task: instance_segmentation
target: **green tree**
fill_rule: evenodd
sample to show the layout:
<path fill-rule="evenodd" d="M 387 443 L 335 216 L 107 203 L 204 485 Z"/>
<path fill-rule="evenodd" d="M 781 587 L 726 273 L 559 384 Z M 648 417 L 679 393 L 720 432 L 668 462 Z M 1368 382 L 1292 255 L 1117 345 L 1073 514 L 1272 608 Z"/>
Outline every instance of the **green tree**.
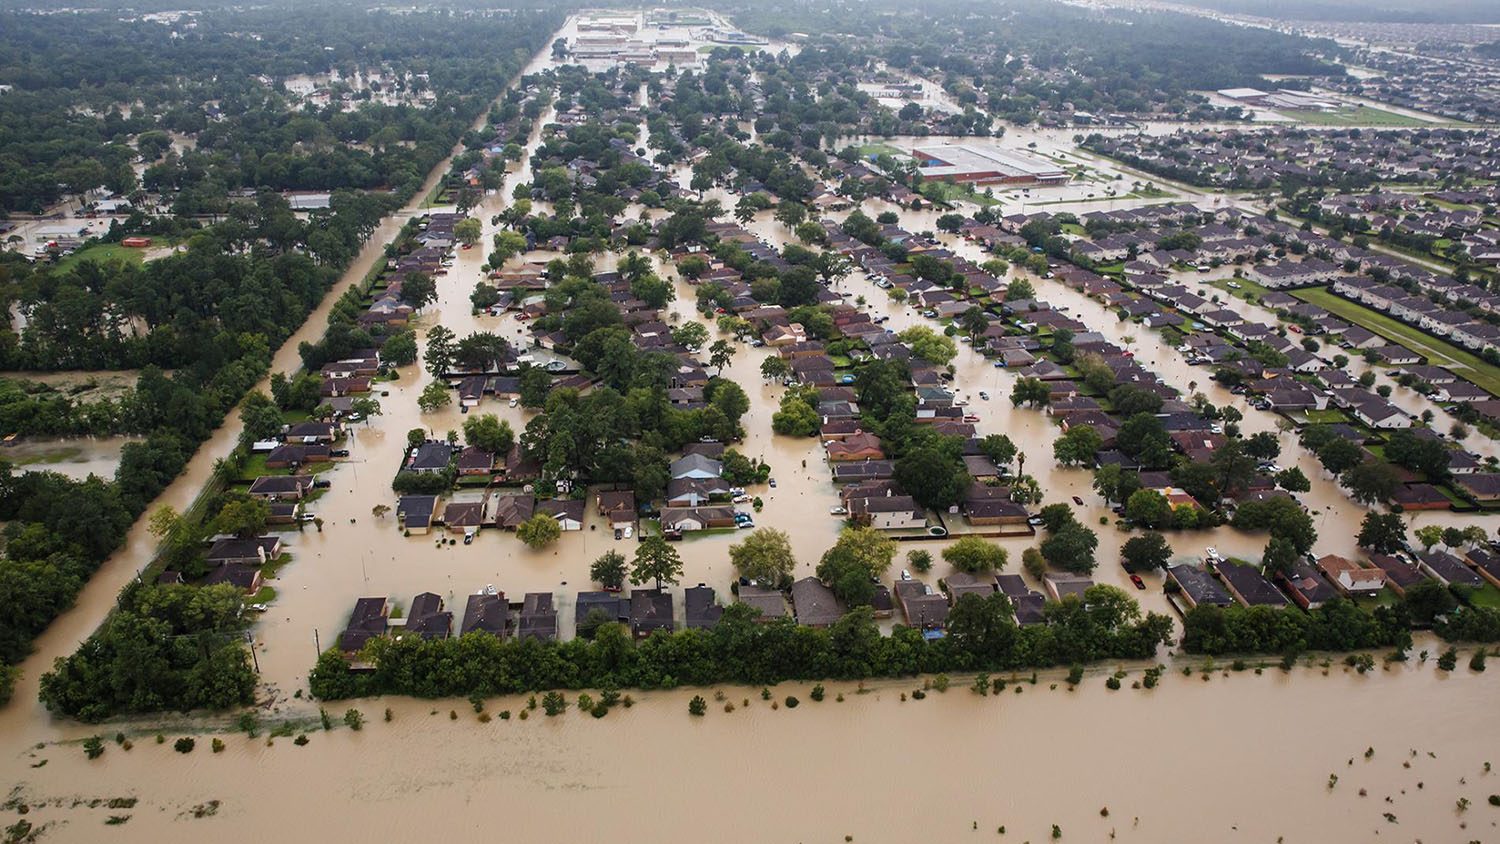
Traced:
<path fill-rule="evenodd" d="M 945 366 L 957 355 L 957 347 L 952 338 L 939 334 L 926 326 L 914 326 L 899 333 L 900 339 L 910 347 L 914 356 L 938 366 Z"/>
<path fill-rule="evenodd" d="M 1093 464 L 1096 453 L 1102 445 L 1102 437 L 1092 426 L 1074 425 L 1054 441 L 1053 450 L 1056 461 L 1063 466 L 1076 466 Z"/>
<path fill-rule="evenodd" d="M 709 348 L 710 355 L 709 359 L 710 365 L 714 366 L 720 375 L 723 370 L 730 362 L 737 350 L 734 346 L 722 339 L 717 339 Z"/>
<path fill-rule="evenodd" d="M 1275 574 L 1290 574 L 1300 555 L 1294 545 L 1285 538 L 1273 536 L 1268 542 L 1264 549 L 1262 562 L 1266 576 L 1270 577 Z"/>
<path fill-rule="evenodd" d="M 1172 553 L 1172 549 L 1162 534 L 1151 531 L 1139 536 L 1132 537 L 1122 545 L 1121 552 L 1125 568 L 1131 572 L 1144 572 L 1166 567 Z"/>
<path fill-rule="evenodd" d="M 1172 515 L 1170 502 L 1159 492 L 1151 489 L 1138 489 L 1127 499 L 1125 506 L 1125 517 L 1134 523 L 1149 528 L 1170 527 Z"/>
<path fill-rule="evenodd" d="M 1014 383 L 1010 397 L 1013 405 L 1018 407 L 1024 404 L 1034 408 L 1044 407 L 1050 403 L 1050 389 L 1046 383 L 1034 377 L 1021 377 Z"/>
<path fill-rule="evenodd" d="M 626 573 L 627 563 L 625 557 L 616 550 L 608 550 L 591 564 L 590 577 L 606 589 L 618 589 L 622 586 Z"/>
<path fill-rule="evenodd" d="M 1351 497 L 1362 503 L 1371 504 L 1387 501 L 1401 485 L 1401 479 L 1398 470 L 1391 464 L 1376 460 L 1370 460 L 1359 464 L 1345 471 L 1340 480 L 1349 489 Z"/>
<path fill-rule="evenodd" d="M 427 338 L 427 346 L 424 358 L 427 371 L 435 378 L 440 378 L 453 367 L 454 335 L 452 331 L 444 326 L 438 325 L 429 330 Z"/>
<path fill-rule="evenodd" d="M 1289 492 L 1300 493 L 1310 492 L 1311 486 L 1310 481 L 1298 467 L 1293 466 L 1285 469 L 1275 475 L 1276 484 Z"/>
<path fill-rule="evenodd" d="M 982 574 L 1003 569 L 1008 559 L 1007 551 L 998 545 L 976 536 L 966 536 L 944 549 L 942 555 L 955 569 L 972 574 Z"/>
<path fill-rule="evenodd" d="M 956 457 L 939 448 L 931 446 L 923 446 L 914 449 L 901 456 L 895 463 L 894 476 L 896 482 L 922 506 L 934 509 L 944 509 L 961 501 L 971 479 L 964 466 Z"/>
<path fill-rule="evenodd" d="M 741 576 L 778 589 L 788 585 L 796 564 L 787 533 L 773 528 L 758 528 L 746 537 L 742 542 L 731 545 L 729 549 L 730 561 Z"/>
<path fill-rule="evenodd" d="M 988 457 L 1000 467 L 1008 467 L 1017 454 L 1017 448 L 1012 440 L 1004 434 L 988 434 L 980 440 L 979 447 L 982 453 Z"/>
<path fill-rule="evenodd" d="M 446 385 L 440 381 L 435 381 L 428 384 L 419 395 L 418 402 L 419 408 L 424 412 L 433 412 L 452 403 L 452 394 Z"/>
<path fill-rule="evenodd" d="M 1390 554 L 1400 549 L 1404 545 L 1407 527 L 1399 514 L 1384 514 L 1371 511 L 1365 515 L 1357 537 L 1357 542 L 1362 547 L 1378 553 Z"/>
<path fill-rule="evenodd" d="M 508 455 L 515 440 L 514 433 L 508 421 L 500 420 L 495 414 L 470 415 L 463 425 L 464 442 L 468 445 L 490 453 L 502 456 Z"/>
<path fill-rule="evenodd" d="M 478 242 L 482 234 L 482 223 L 476 218 L 466 218 L 453 225 L 453 233 L 455 240 L 466 246 L 472 246 Z"/>
<path fill-rule="evenodd" d="M 895 542 L 887 538 L 874 529 L 866 527 L 844 528 L 835 544 L 824 553 L 816 570 L 816 575 L 833 590 L 836 596 L 848 606 L 868 605 L 873 594 L 873 582 L 888 570 L 896 550 Z"/>
<path fill-rule="evenodd" d="M 537 513 L 516 527 L 516 536 L 533 549 L 539 549 L 545 547 L 558 539 L 561 535 L 561 527 L 553 517 L 544 513 Z"/>
<path fill-rule="evenodd" d="M 1075 522 L 1066 525 L 1046 538 L 1040 545 L 1040 552 L 1049 564 L 1070 572 L 1081 574 L 1088 574 L 1096 567 L 1096 561 L 1094 555 L 1098 542 L 1097 537 L 1093 531 Z"/>
<path fill-rule="evenodd" d="M 671 335 L 674 342 L 690 351 L 697 351 L 708 340 L 708 330 L 702 323 L 695 321 L 688 321 L 672 329 Z"/>
<path fill-rule="evenodd" d="M 678 553 L 659 535 L 650 535 L 638 544 L 631 575 L 632 581 L 636 583 L 654 581 L 657 589 L 661 589 L 663 584 L 676 584 L 682 575 L 683 565 Z"/>
<path fill-rule="evenodd" d="M 1326 470 L 1335 475 L 1340 475 L 1358 465 L 1363 459 L 1363 453 L 1359 446 L 1341 437 L 1333 436 L 1315 450 L 1320 462 Z"/>

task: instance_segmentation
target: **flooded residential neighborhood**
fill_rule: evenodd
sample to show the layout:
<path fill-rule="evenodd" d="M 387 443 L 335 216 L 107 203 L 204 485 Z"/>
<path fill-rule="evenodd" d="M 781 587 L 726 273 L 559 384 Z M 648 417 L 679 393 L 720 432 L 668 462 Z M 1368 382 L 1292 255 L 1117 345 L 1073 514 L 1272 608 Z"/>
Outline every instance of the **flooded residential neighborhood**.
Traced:
<path fill-rule="evenodd" d="M 25 611 L 6 635 L 13 687 L 0 715 L 7 841 L 352 839 L 385 833 L 587 835 L 639 840 L 952 841 L 968 835 L 1020 840 L 1488 841 L 1500 834 L 1493 645 L 1500 640 L 1500 359 L 1500 294 L 1494 268 L 1497 138 L 1430 103 L 1333 82 L 1313 95 L 1159 79 L 1147 49 L 1120 85 L 1083 45 L 1068 48 L 1101 89 L 1080 92 L 951 10 L 892 10 L 878 36 L 847 20 L 674 8 L 411 15 L 416 33 L 460 25 L 506 38 L 503 89 L 481 83 L 463 44 L 375 56 L 347 38 L 386 39 L 401 16 L 371 10 L 303 20 L 330 43 L 327 60 L 271 61 L 253 44 L 234 54 L 272 112 L 284 93 L 307 116 L 295 145 L 325 156 L 270 153 L 220 198 L 235 90 L 153 129 L 128 165 L 143 196 L 70 204 L 63 224 L 17 221 L 11 344 L 6 346 L 7 590 Z M 1314 38 L 1228 23 L 1200 10 L 1141 25 L 1141 41 L 1216 33 L 1235 43 L 1224 60 L 1269 88 L 1343 68 Z M 129 22 L 187 40 L 221 28 L 279 36 L 277 23 L 241 9 L 222 21 L 192 14 Z M 1047 3 L 1052 24 L 1102 32 L 1119 13 Z M 181 285 L 212 266 L 224 276 L 200 293 Z M 273 301 L 297 320 L 251 319 Z M 934 37 L 964 62 L 944 68 Z"/>

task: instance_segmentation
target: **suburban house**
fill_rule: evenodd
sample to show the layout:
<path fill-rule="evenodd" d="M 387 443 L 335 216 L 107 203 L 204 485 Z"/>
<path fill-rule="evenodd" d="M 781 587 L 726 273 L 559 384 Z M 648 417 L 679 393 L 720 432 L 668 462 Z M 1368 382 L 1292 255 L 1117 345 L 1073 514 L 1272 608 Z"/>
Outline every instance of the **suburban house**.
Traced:
<path fill-rule="evenodd" d="M 1466 559 L 1477 571 L 1483 577 L 1495 586 L 1500 587 L 1500 555 L 1486 548 L 1473 548 L 1466 553 Z"/>
<path fill-rule="evenodd" d="M 1224 561 L 1216 564 L 1214 568 L 1232 596 L 1245 606 L 1285 606 L 1287 601 L 1280 591 L 1253 566 Z"/>
<path fill-rule="evenodd" d="M 421 473 L 436 473 L 446 471 L 455 450 L 454 447 L 443 441 L 427 441 L 410 449 L 403 470 Z"/>
<path fill-rule="evenodd" d="M 577 594 L 575 600 L 575 635 L 579 635 L 591 616 L 596 616 L 595 621 L 614 623 L 624 623 L 629 621 L 630 601 L 616 591 L 584 591 Z"/>
<path fill-rule="evenodd" d="M 675 627 L 673 616 L 673 603 L 671 594 L 660 589 L 636 589 L 631 591 L 629 602 L 629 621 L 632 633 L 637 638 L 643 638 L 658 630 L 672 631 Z"/>
<path fill-rule="evenodd" d="M 331 448 L 328 444 L 280 444 L 271 449 L 266 458 L 266 468 L 273 469 L 296 468 L 309 463 L 332 461 Z"/>
<path fill-rule="evenodd" d="M 1342 594 L 1348 597 L 1375 596 L 1384 588 L 1386 581 L 1386 573 L 1378 567 L 1358 564 L 1342 556 L 1329 554 L 1316 560 L 1316 566 Z"/>
<path fill-rule="evenodd" d="M 1233 601 L 1208 572 L 1196 565 L 1180 564 L 1167 568 L 1167 579 L 1179 587 L 1181 596 L 1191 609 L 1203 605 L 1226 607 L 1231 605 Z"/>
<path fill-rule="evenodd" d="M 785 599 L 781 591 L 761 586 L 743 584 L 738 586 L 737 601 L 752 606 L 760 612 L 759 621 L 767 622 L 787 616 L 787 609 Z"/>
<path fill-rule="evenodd" d="M 999 589 L 1010 600 L 1017 623 L 1022 625 L 1042 623 L 1044 619 L 1045 596 L 1029 588 L 1020 574 L 1000 574 L 995 578 Z"/>
<path fill-rule="evenodd" d="M 262 585 L 262 573 L 258 566 L 236 563 L 232 563 L 217 567 L 205 578 L 204 585 L 209 586 L 227 583 L 237 587 L 247 594 L 252 595 L 259 591 Z"/>
<path fill-rule="evenodd" d="M 883 459 L 885 455 L 878 437 L 870 433 L 859 432 L 837 440 L 830 440 L 825 443 L 828 462 L 845 462 Z"/>
<path fill-rule="evenodd" d="M 1396 556 L 1384 554 L 1370 554 L 1371 563 L 1383 571 L 1386 577 L 1386 584 L 1399 596 L 1404 597 L 1408 588 L 1429 578 L 1415 566 Z"/>
<path fill-rule="evenodd" d="M 404 531 L 414 535 L 426 535 L 431 528 L 438 499 L 431 495 L 403 495 L 398 500 L 396 511 L 398 523 Z"/>
<path fill-rule="evenodd" d="M 582 530 L 585 513 L 585 501 L 576 499 L 558 499 L 554 498 L 535 502 L 534 512 L 549 515 L 555 519 L 563 531 L 577 531 Z"/>
<path fill-rule="evenodd" d="M 900 606 L 909 626 L 919 629 L 926 630 L 941 628 L 946 621 L 950 607 L 947 596 L 934 591 L 927 584 L 914 580 L 902 579 L 896 581 L 894 585 L 895 600 Z"/>
<path fill-rule="evenodd" d="M 497 527 L 513 530 L 532 517 L 536 506 L 536 501 L 533 495 L 525 493 L 501 495 L 495 498 L 495 523 Z"/>
<path fill-rule="evenodd" d="M 451 635 L 452 621 L 452 613 L 444 609 L 443 599 L 435 593 L 425 592 L 415 596 L 405 619 L 405 629 L 406 633 L 420 636 L 425 639 L 445 639 Z"/>
<path fill-rule="evenodd" d="M 1296 603 L 1304 610 L 1313 610 L 1338 597 L 1338 592 L 1318 572 L 1312 565 L 1304 560 L 1299 559 L 1293 565 L 1290 572 L 1278 572 L 1276 577 Z"/>
<path fill-rule="evenodd" d="M 372 638 L 384 635 L 388 629 L 389 606 L 385 597 L 367 597 L 358 599 L 346 628 L 340 635 L 339 642 L 340 650 L 347 654 L 357 653 Z"/>
<path fill-rule="evenodd" d="M 686 478 L 703 480 L 722 477 L 722 463 L 718 461 L 699 454 L 690 453 L 670 464 L 670 479 L 681 479 Z"/>
<path fill-rule="evenodd" d="M 684 595 L 686 626 L 690 629 L 708 629 L 717 624 L 725 609 L 717 603 L 715 590 L 701 583 L 684 590 Z"/>
<path fill-rule="evenodd" d="M 1049 596 L 1055 601 L 1062 601 L 1066 596 L 1075 596 L 1081 601 L 1088 588 L 1094 585 L 1093 581 L 1086 576 L 1063 572 L 1049 572 L 1043 578 L 1044 586 Z"/>
<path fill-rule="evenodd" d="M 280 500 L 300 500 L 313 490 L 314 477 L 310 475 L 274 475 L 257 477 L 251 484 L 248 493 L 251 497 L 269 501 Z"/>
<path fill-rule="evenodd" d="M 442 520 L 450 532 L 463 534 L 477 531 L 485 522 L 487 515 L 487 500 L 475 501 L 450 501 L 444 506 Z"/>
<path fill-rule="evenodd" d="M 636 518 L 636 503 L 634 494 L 632 490 L 601 490 L 598 494 L 598 514 L 609 521 L 612 528 L 621 528 L 634 525 Z"/>
<path fill-rule="evenodd" d="M 926 514 L 911 496 L 888 494 L 883 496 L 851 499 L 849 503 L 849 519 L 855 523 L 881 530 L 894 530 L 926 527 Z"/>
<path fill-rule="evenodd" d="M 941 586 L 947 591 L 951 604 L 956 605 L 961 597 L 971 594 L 984 598 L 991 596 L 998 590 L 995 575 L 975 575 L 964 572 L 956 572 L 942 581 Z"/>
<path fill-rule="evenodd" d="M 677 533 L 715 528 L 730 528 L 736 526 L 734 508 L 729 506 L 714 506 L 710 507 L 665 507 L 661 509 L 660 516 L 662 531 L 669 533 Z"/>
<path fill-rule="evenodd" d="M 1417 566 L 1420 571 L 1448 586 L 1460 585 L 1478 589 L 1484 585 L 1483 579 L 1455 556 L 1446 552 L 1433 550 L 1417 555 Z"/>
<path fill-rule="evenodd" d="M 827 627 L 844 615 L 844 609 L 830 588 L 814 577 L 807 577 L 795 582 L 792 587 L 792 604 L 797 623 L 804 626 L 819 627 Z"/>
<path fill-rule="evenodd" d="M 214 542 L 205 555 L 205 560 L 209 566 L 220 566 L 238 564 L 258 566 L 274 559 L 281 554 L 282 544 L 279 537 L 269 535 L 247 539 L 235 538 L 221 538 Z"/>
<path fill-rule="evenodd" d="M 552 593 L 535 593 L 526 593 L 520 613 L 517 635 L 522 638 L 534 638 L 554 641 L 557 637 L 557 611 L 554 605 L 554 597 Z"/>
<path fill-rule="evenodd" d="M 473 632 L 484 632 L 499 638 L 505 638 L 508 632 L 509 616 L 509 606 L 503 593 L 494 593 L 485 592 L 469 595 L 460 629 L 460 636 Z"/>

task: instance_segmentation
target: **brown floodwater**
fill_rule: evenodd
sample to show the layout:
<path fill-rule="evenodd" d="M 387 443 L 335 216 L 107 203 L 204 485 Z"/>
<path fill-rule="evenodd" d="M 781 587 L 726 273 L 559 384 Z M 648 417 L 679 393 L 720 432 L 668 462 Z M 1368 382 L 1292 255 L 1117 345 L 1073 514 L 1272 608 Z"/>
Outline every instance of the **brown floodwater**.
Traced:
<path fill-rule="evenodd" d="M 1157 691 L 1108 692 L 1097 674 L 1079 691 L 1050 690 L 1051 679 L 995 700 L 956 688 L 921 702 L 899 699 L 916 681 L 871 684 L 869 695 L 834 682 L 824 703 L 812 703 L 803 684 L 775 690 L 803 698 L 801 707 L 774 711 L 751 689 L 725 689 L 741 709 L 729 715 L 716 700 L 701 721 L 685 713 L 690 692 L 637 693 L 640 705 L 596 721 L 572 710 L 562 718 L 479 722 L 466 702 L 370 701 L 357 703 L 370 722 L 363 731 L 314 732 L 307 747 L 225 734 L 226 751 L 212 755 L 205 735 L 188 757 L 172 752 L 170 739 L 229 720 L 164 718 L 124 725 L 136 746 L 89 763 L 75 742 L 102 729 L 52 720 L 36 701 L 36 677 L 95 629 L 121 587 L 150 560 L 155 544 L 142 522 L 39 643 L 0 727 L 9 740 L 0 768 L 52 840 L 346 840 L 405 831 L 442 835 L 490 829 L 547 841 L 580 834 L 628 840 L 945 841 L 1007 829 L 1007 840 L 1044 840 L 1057 822 L 1069 840 L 1132 837 L 1141 841 L 1254 840 L 1327 841 L 1495 839 L 1495 812 L 1483 800 L 1500 789 L 1481 769 L 1500 750 L 1494 729 L 1495 675 L 1435 672 L 1429 662 L 1358 677 L 1338 667 L 1199 680 L 1170 673 Z M 421 414 L 415 400 L 431 378 L 416 364 L 387 386 L 382 415 L 352 429 L 350 458 L 327 475 L 333 488 L 311 506 L 325 526 L 289 536 L 293 560 L 272 583 L 279 595 L 252 631 L 266 718 L 316 719 L 316 705 L 296 697 L 318 652 L 338 634 L 356 597 L 382 594 L 406 606 L 418 592 L 434 591 L 460 613 L 465 595 L 491 584 L 511 595 L 550 590 L 559 594 L 560 630 L 571 631 L 573 595 L 589 587 L 588 564 L 606 550 L 634 551 L 589 510 L 585 527 L 536 552 L 503 531 L 484 530 L 469 547 L 399 534 L 394 516 L 375 518 L 372 507 L 396 503 L 389 485 L 412 427 L 441 436 L 467 419 L 456 406 Z M 779 485 L 751 490 L 766 504 L 754 521 L 788 532 L 803 577 L 842 527 L 827 511 L 839 501 L 818 440 L 774 436 L 769 423 L 783 389 L 760 378 L 759 363 L 772 351 L 741 345 L 724 375 L 752 398 L 740 451 L 769 461 Z M 1125 534 L 1097 520 L 1111 517 L 1083 470 L 1061 469 L 1050 458 L 1056 430 L 1047 415 L 1009 405 L 1013 375 L 960 344 L 955 383 L 985 433 L 1004 432 L 1017 442 L 1051 502 L 1084 498 L 1082 518 L 1100 533 L 1098 581 L 1127 588 L 1148 610 L 1168 611 L 1157 576 L 1136 593 L 1115 561 Z M 1073 290 L 1033 277 L 1040 295 L 1122 345 L 1171 384 L 1243 408 L 1245 431 L 1276 430 L 1273 417 L 1245 407 L 1145 328 L 1123 322 Z M 526 324 L 472 312 L 468 296 L 483 273 L 484 249 L 461 251 L 416 325 L 420 337 L 440 323 L 461 336 L 484 329 L 524 343 Z M 1350 502 L 1286 434 L 1281 465 L 1298 464 L 1312 480 L 1319 553 L 1351 553 L 1362 508 Z M 331 303 L 377 261 L 411 208 L 387 220 L 322 306 L 276 355 L 275 372 L 297 369 L 296 345 L 321 335 Z M 734 532 L 691 536 L 676 546 L 686 563 L 682 586 L 707 583 L 728 599 Z M 239 435 L 232 416 L 157 503 L 186 508 Z M 1180 557 L 1214 545 L 1228 554 L 1257 559 L 1266 537 L 1225 528 L 1169 536 Z M 856 272 L 838 288 L 900 329 L 926 322 Z M 537 133 L 521 166 L 474 210 L 488 239 L 514 184 L 528 180 Z M 474 412 L 497 414 L 521 431 L 531 412 L 490 399 Z M 695 319 L 692 287 L 679 279 L 669 319 Z M 779 246 L 790 232 L 763 213 L 748 227 Z M 934 229 L 936 213 L 899 211 L 908 230 Z M 88 800 L 139 797 L 134 810 L 89 807 Z M 1001 539 L 1013 563 L 1034 539 Z M 945 237 L 955 252 L 983 261 L 976 247 Z M 193 807 L 221 800 L 213 817 L 193 818 Z M 941 551 L 944 540 L 901 544 Z M 108 816 L 129 814 L 129 822 L 105 829 Z M 1476 804 L 1464 814 L 1454 807 L 1463 795 Z M 1443 513 L 1417 521 L 1461 522 Z M 523 700 L 491 702 L 519 712 Z M 899 209 L 872 201 L 866 213 Z M 548 66 L 546 49 L 527 70 Z M 940 561 L 930 581 L 949 572 Z"/>
<path fill-rule="evenodd" d="M 802 683 L 775 687 L 776 709 L 753 689 L 723 688 L 736 710 L 728 714 L 710 689 L 636 694 L 637 705 L 596 720 L 572 708 L 557 718 L 499 719 L 503 708 L 519 714 L 524 698 L 489 701 L 487 724 L 463 701 L 374 700 L 355 702 L 367 720 L 364 730 L 311 731 L 308 745 L 224 732 L 225 751 L 213 755 L 205 734 L 185 757 L 171 749 L 180 732 L 165 727 L 166 744 L 154 743 L 154 728 L 132 734 L 130 752 L 109 742 L 102 758 L 89 762 L 76 744 L 23 751 L 12 757 L 14 799 L 34 807 L 26 817 L 57 841 L 173 841 L 356 840 L 411 833 L 443 837 L 504 828 L 506 836 L 548 841 L 577 837 L 630 841 L 1042 841 L 1057 824 L 1066 840 L 1325 842 L 1496 840 L 1500 811 L 1485 803 L 1500 783 L 1484 766 L 1500 757 L 1500 738 L 1488 725 L 1500 683 L 1494 674 L 1444 673 L 1413 663 L 1362 677 L 1341 667 L 1192 676 L 1168 673 L 1155 691 L 1130 690 L 1134 668 L 1120 691 L 1110 692 L 1097 672 L 1073 692 L 1051 675 L 981 698 L 961 676 L 945 694 L 902 700 L 919 682 L 834 683 L 820 704 Z M 699 720 L 685 711 L 694 693 L 708 699 L 708 714 Z M 87 805 L 120 797 L 140 799 L 132 809 Z M 110 815 L 130 816 L 124 825 L 105 827 Z M 219 800 L 209 818 L 193 814 Z"/>

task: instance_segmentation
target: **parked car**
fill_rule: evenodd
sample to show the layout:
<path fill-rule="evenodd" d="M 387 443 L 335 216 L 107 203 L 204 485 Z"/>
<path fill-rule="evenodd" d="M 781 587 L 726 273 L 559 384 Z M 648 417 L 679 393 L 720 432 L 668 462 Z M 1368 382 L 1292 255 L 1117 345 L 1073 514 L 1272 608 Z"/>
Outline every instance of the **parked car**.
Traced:
<path fill-rule="evenodd" d="M 613 535 L 615 540 L 620 540 L 623 536 L 623 532 L 621 528 L 614 528 Z"/>
<path fill-rule="evenodd" d="M 848 514 L 848 509 L 842 506 L 834 506 L 829 509 L 830 515 L 842 516 Z"/>
<path fill-rule="evenodd" d="M 1142 578 L 1137 574 L 1131 574 L 1130 577 L 1131 582 L 1135 585 L 1138 590 L 1145 590 L 1146 586 Z"/>
<path fill-rule="evenodd" d="M 1073 503 L 1078 506 L 1083 506 L 1084 504 L 1083 500 L 1078 496 L 1074 495 L 1072 498 Z"/>
<path fill-rule="evenodd" d="M 335 457 L 347 457 L 351 454 L 348 449 L 335 449 L 330 451 L 330 456 Z"/>
<path fill-rule="evenodd" d="M 988 392 L 984 390 L 980 390 L 978 395 L 981 400 L 989 400 L 990 396 Z"/>
<path fill-rule="evenodd" d="M 774 477 L 771 477 L 768 482 L 770 488 L 777 488 L 777 483 Z"/>
<path fill-rule="evenodd" d="M 626 526 L 623 530 L 623 535 L 624 539 L 629 539 L 633 537 L 634 531 L 633 526 Z"/>
<path fill-rule="evenodd" d="M 466 533 L 463 540 L 463 545 L 472 545 L 474 538 L 474 533 Z"/>

